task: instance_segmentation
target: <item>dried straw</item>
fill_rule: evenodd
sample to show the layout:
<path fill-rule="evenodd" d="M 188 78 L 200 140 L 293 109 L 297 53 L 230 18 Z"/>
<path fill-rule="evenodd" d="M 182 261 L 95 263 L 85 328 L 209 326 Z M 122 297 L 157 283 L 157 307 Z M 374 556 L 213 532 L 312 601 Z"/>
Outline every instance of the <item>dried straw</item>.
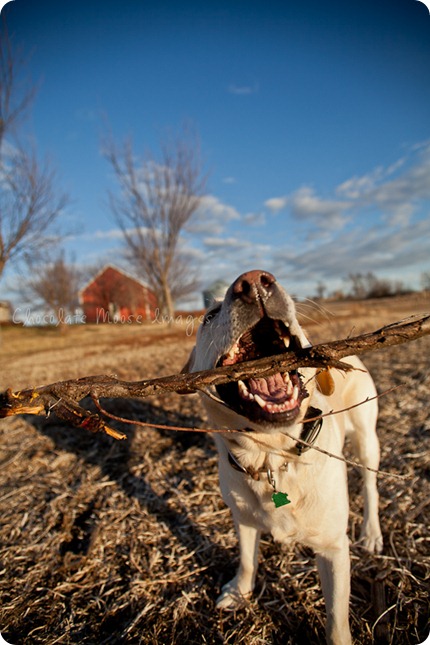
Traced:
<path fill-rule="evenodd" d="M 324 641 L 324 604 L 311 550 L 298 546 L 287 547 L 274 543 L 269 535 L 263 541 L 255 597 L 234 614 L 217 611 L 214 604 L 221 587 L 233 574 L 237 561 L 238 549 L 231 517 L 220 496 L 217 479 L 217 458 L 210 438 L 203 435 L 127 427 L 127 443 L 69 428 L 52 418 L 45 420 L 35 417 L 13 418 L 1 422 L 0 516 L 1 526 L 0 630 L 6 641 L 19 645 L 160 643 L 215 644 L 318 644 Z M 416 645 L 427 637 L 429 558 L 428 446 L 424 442 L 429 429 L 428 382 L 430 338 L 368 355 L 365 359 L 381 391 L 405 381 L 407 385 L 380 400 L 381 468 L 411 476 L 406 482 L 381 477 L 379 485 L 382 526 L 385 546 L 382 556 L 369 555 L 357 544 L 362 514 L 359 471 L 350 468 L 352 581 L 351 623 L 354 639 L 359 644 L 382 643 Z M 131 378 L 172 373 L 182 365 L 193 340 L 177 344 L 174 337 L 145 347 L 122 346 L 120 377 Z M 205 419 L 197 397 L 176 395 L 139 403 L 134 401 L 106 402 L 112 413 L 158 423 L 202 425 Z M 89 357 L 77 354 L 72 370 L 94 374 L 93 362 L 103 358 L 107 349 L 93 346 Z M 37 357 L 48 371 L 49 354 Z M 19 375 L 27 378 L 23 366 Z"/>

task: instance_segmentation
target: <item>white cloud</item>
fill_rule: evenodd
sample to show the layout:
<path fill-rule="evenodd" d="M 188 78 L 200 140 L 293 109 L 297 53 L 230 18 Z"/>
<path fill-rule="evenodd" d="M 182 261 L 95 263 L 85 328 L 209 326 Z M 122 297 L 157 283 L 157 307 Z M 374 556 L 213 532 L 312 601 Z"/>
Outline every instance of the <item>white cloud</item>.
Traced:
<path fill-rule="evenodd" d="M 273 254 L 275 271 L 290 276 L 290 280 L 295 282 L 340 281 L 351 273 L 389 272 L 393 279 L 402 279 L 403 273 L 413 271 L 417 277 L 429 266 L 428 240 L 430 236 L 430 220 L 422 220 L 402 230 L 395 231 L 382 226 L 377 226 L 367 230 L 352 230 L 333 237 L 330 241 L 293 253 L 288 249 L 279 249 Z"/>
<path fill-rule="evenodd" d="M 264 206 L 269 209 L 272 213 L 276 213 L 284 209 L 286 206 L 288 202 L 288 197 L 276 197 L 268 199 L 264 202 Z"/>
<path fill-rule="evenodd" d="M 199 207 L 187 225 L 186 229 L 188 233 L 200 235 L 203 234 L 214 236 L 221 235 L 224 231 L 229 222 L 239 220 L 240 216 L 239 212 L 233 207 L 220 201 L 218 198 L 212 195 L 207 195 L 201 199 Z"/>
<path fill-rule="evenodd" d="M 73 234 L 66 236 L 66 241 L 83 240 L 81 241 L 112 240 L 124 240 L 124 235 L 123 231 L 119 228 L 114 228 L 116 229 L 100 230 L 90 232 L 86 232 L 78 234 Z"/>
<path fill-rule="evenodd" d="M 411 150 L 411 159 L 407 166 L 407 158 L 403 157 L 385 169 L 380 167 L 360 177 L 356 176 L 342 183 L 336 190 L 337 194 L 345 196 L 353 200 L 355 210 L 367 208 L 373 208 L 385 214 L 388 223 L 394 226 L 407 225 L 416 209 L 418 202 L 422 200 L 430 199 L 430 145 L 427 143 Z"/>
<path fill-rule="evenodd" d="M 263 203 L 274 215 L 288 207 L 294 218 L 300 221 L 312 221 L 318 230 L 335 229 L 343 227 L 348 218 L 344 213 L 351 207 L 351 202 L 332 199 L 325 199 L 317 196 L 312 188 L 308 186 L 303 186 L 290 195 L 279 197 L 270 198 Z"/>
<path fill-rule="evenodd" d="M 312 188 L 305 186 L 295 192 L 289 200 L 292 213 L 295 218 L 301 220 L 310 220 L 321 229 L 335 229 L 342 228 L 348 219 L 345 215 L 345 211 L 349 209 L 351 205 L 350 201 L 327 200 L 316 196 Z"/>
<path fill-rule="evenodd" d="M 339 195 L 351 199 L 359 199 L 361 195 L 373 189 L 378 179 L 382 174 L 382 168 L 379 168 L 361 177 L 355 176 L 347 180 L 337 187 L 336 192 Z"/>
<path fill-rule="evenodd" d="M 273 214 L 287 208 L 291 217 L 297 222 L 308 228 L 306 239 L 308 243 L 314 240 L 325 243 L 330 242 L 335 231 L 341 230 L 353 222 L 364 225 L 370 214 L 374 221 L 383 222 L 386 227 L 397 229 L 410 225 L 419 206 L 426 200 L 430 200 L 430 142 L 425 142 L 412 148 L 403 156 L 387 167 L 379 166 L 368 173 L 351 177 L 335 188 L 333 197 L 320 197 L 311 186 L 303 186 L 291 194 L 266 200 L 265 205 Z"/>
<path fill-rule="evenodd" d="M 235 95 L 241 96 L 245 96 L 254 94 L 259 91 L 259 86 L 258 82 L 255 82 L 251 84 L 246 84 L 240 85 L 235 83 L 231 83 L 228 88 L 228 92 Z"/>
<path fill-rule="evenodd" d="M 334 189 L 331 195 L 322 196 L 309 186 L 304 186 L 289 194 L 265 200 L 265 212 L 259 214 L 249 213 L 239 219 L 247 226 L 245 241 L 240 233 L 228 234 L 228 220 L 221 233 L 212 233 L 203 240 L 206 251 L 204 271 L 230 281 L 241 272 L 258 267 L 271 271 L 293 292 L 308 296 L 320 280 L 331 290 L 345 287 L 343 281 L 350 273 L 374 272 L 378 276 L 400 281 L 415 288 L 419 286 L 420 274 L 430 270 L 428 243 L 430 236 L 430 217 L 424 218 L 424 213 L 418 211 L 430 197 L 430 145 L 426 144 L 416 148 L 390 165 L 378 167 L 368 173 L 351 177 Z M 279 227 L 284 223 L 277 218 L 270 221 L 273 233 L 271 246 L 261 244 L 250 224 L 265 223 L 262 215 L 284 210 L 292 236 L 294 232 L 293 220 L 297 233 L 287 246 L 280 247 Z M 226 206 L 216 200 L 208 205 L 222 209 Z M 233 209 L 236 216 L 233 222 L 235 228 L 240 215 Z"/>
<path fill-rule="evenodd" d="M 114 229 L 98 230 L 91 232 L 85 232 L 78 234 L 71 234 L 65 237 L 66 241 L 72 241 L 79 240 L 88 242 L 95 241 L 107 241 L 111 240 L 113 241 L 117 240 L 124 241 L 124 231 L 120 228 L 112 228 Z M 139 228 L 131 227 L 125 231 L 127 234 L 132 235 L 139 232 Z M 140 233 L 143 234 L 149 229 L 140 226 Z"/>
<path fill-rule="evenodd" d="M 124 238 L 124 234 L 122 230 L 118 228 L 119 229 L 111 229 L 104 231 L 99 230 L 94 232 L 93 234 L 89 233 L 87 236 L 88 239 L 109 239 L 114 240 L 118 239 L 122 240 Z"/>
<path fill-rule="evenodd" d="M 251 246 L 251 242 L 247 240 L 240 239 L 232 237 L 207 237 L 203 239 L 203 243 L 208 247 L 215 248 L 224 248 L 224 247 L 240 249 L 243 248 L 248 248 Z"/>
<path fill-rule="evenodd" d="M 224 230 L 224 224 L 217 221 L 218 220 L 207 218 L 204 219 L 199 217 L 199 218 L 192 221 L 187 224 L 186 228 L 187 232 L 192 234 L 199 235 L 212 235 L 214 236 L 221 235 Z"/>
<path fill-rule="evenodd" d="M 233 207 L 223 203 L 216 197 L 212 195 L 207 195 L 201 199 L 200 205 L 196 215 L 198 217 L 212 216 L 217 218 L 221 222 L 225 223 L 234 220 L 240 220 L 240 213 Z"/>
<path fill-rule="evenodd" d="M 243 218 L 243 222 L 248 225 L 255 226 L 264 226 L 266 223 L 266 219 L 264 213 L 260 212 L 261 213 L 250 213 L 244 216 Z"/>
<path fill-rule="evenodd" d="M 381 182 L 385 180 L 403 166 L 406 160 L 404 156 L 388 167 L 379 166 L 362 176 L 355 176 L 347 180 L 336 188 L 336 194 L 352 199 L 357 199 L 370 192 Z"/>

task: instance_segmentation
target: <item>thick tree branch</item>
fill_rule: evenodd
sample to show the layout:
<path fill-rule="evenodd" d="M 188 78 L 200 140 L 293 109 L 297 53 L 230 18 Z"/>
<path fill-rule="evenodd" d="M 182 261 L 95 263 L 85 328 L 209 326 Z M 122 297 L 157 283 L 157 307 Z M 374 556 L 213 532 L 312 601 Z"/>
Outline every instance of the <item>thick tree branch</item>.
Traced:
<path fill-rule="evenodd" d="M 107 425 L 102 414 L 93 414 L 78 404 L 89 395 L 97 403 L 101 398 L 142 398 L 163 392 L 193 393 L 199 390 L 203 391 L 212 386 L 255 376 L 268 376 L 275 373 L 290 371 L 300 367 L 333 368 L 344 370 L 352 369 L 349 364 L 340 360 L 345 357 L 412 341 L 430 333 L 430 313 L 423 316 L 414 316 L 386 326 L 374 332 L 328 343 L 313 346 L 309 348 L 251 361 L 190 374 L 178 374 L 155 379 L 132 382 L 122 381 L 106 375 L 84 377 L 80 379 L 63 381 L 40 387 L 14 392 L 10 389 L 0 395 L 0 417 L 4 417 L 22 414 L 49 414 L 52 410 L 60 418 L 78 427 L 83 427 L 93 432 L 102 430 L 118 439 L 126 436 Z"/>

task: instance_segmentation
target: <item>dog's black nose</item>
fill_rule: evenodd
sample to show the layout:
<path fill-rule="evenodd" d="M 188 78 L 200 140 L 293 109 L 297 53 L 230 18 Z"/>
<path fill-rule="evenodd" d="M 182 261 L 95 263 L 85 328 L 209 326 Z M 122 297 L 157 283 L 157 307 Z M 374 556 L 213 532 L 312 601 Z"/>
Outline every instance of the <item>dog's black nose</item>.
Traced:
<path fill-rule="evenodd" d="M 241 299 L 246 303 L 250 304 L 260 299 L 265 301 L 272 290 L 272 286 L 276 281 L 275 277 L 269 272 L 258 270 L 254 270 L 245 273 L 238 277 L 233 284 L 233 292 L 234 296 Z"/>

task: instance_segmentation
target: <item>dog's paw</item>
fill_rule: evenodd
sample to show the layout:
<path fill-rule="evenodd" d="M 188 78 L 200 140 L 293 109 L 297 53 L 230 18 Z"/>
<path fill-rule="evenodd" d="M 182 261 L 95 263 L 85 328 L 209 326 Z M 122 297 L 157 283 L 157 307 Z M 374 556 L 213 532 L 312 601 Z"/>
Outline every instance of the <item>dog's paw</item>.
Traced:
<path fill-rule="evenodd" d="M 238 589 L 235 578 L 231 581 L 223 586 L 221 595 L 217 598 L 216 607 L 219 609 L 233 611 L 241 608 L 246 604 L 252 593 L 252 591 L 245 593 L 243 593 Z"/>
<path fill-rule="evenodd" d="M 366 531 L 368 532 L 363 532 L 360 538 L 359 544 L 365 548 L 368 552 L 373 553 L 380 554 L 383 549 L 383 540 L 381 532 L 376 532 Z"/>

